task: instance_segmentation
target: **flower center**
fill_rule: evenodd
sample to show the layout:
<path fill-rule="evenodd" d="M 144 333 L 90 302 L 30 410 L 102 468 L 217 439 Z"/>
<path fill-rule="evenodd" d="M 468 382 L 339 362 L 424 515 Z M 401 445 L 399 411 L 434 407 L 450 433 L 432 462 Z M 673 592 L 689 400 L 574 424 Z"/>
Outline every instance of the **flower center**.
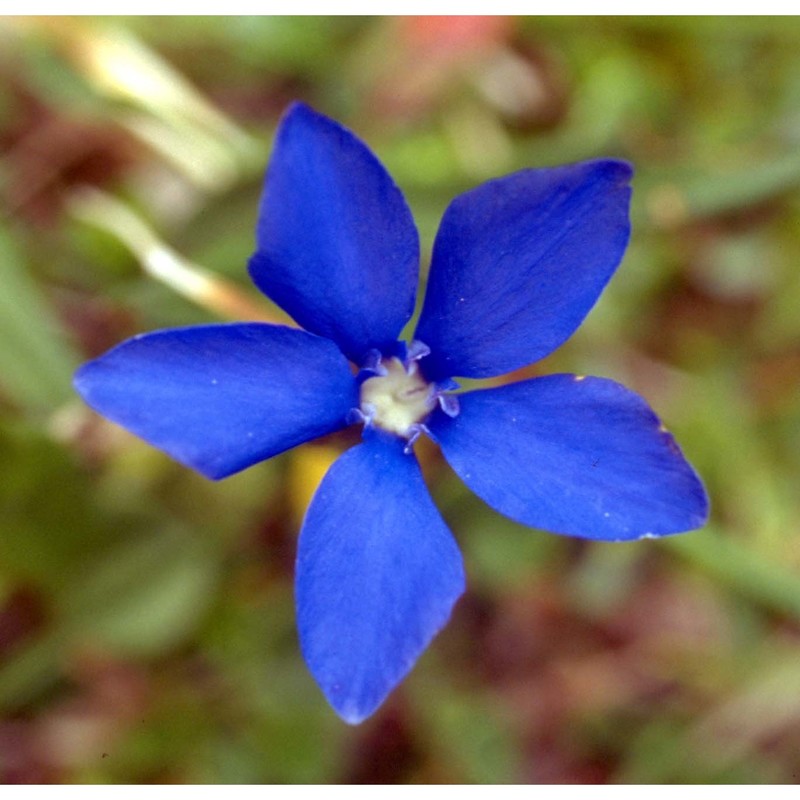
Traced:
<path fill-rule="evenodd" d="M 417 361 L 410 361 L 406 367 L 401 360 L 395 357 L 380 359 L 380 372 L 385 373 L 369 378 L 362 383 L 360 394 L 360 410 L 369 423 L 387 431 L 406 438 L 413 438 L 418 433 L 421 423 L 437 405 L 437 394 L 435 385 L 426 382 L 420 373 Z"/>

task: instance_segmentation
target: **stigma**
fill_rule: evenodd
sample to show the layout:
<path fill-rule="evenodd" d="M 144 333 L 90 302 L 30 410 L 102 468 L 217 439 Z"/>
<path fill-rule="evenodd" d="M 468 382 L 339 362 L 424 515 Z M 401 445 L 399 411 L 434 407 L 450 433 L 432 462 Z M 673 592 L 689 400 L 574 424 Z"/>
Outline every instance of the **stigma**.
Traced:
<path fill-rule="evenodd" d="M 416 438 L 425 420 L 438 404 L 436 384 L 428 383 L 420 372 L 417 360 L 411 360 L 404 364 L 398 357 L 381 358 L 375 369 L 376 375 L 367 379 L 361 384 L 360 399 L 360 410 L 367 423 L 407 439 Z"/>
<path fill-rule="evenodd" d="M 406 345 L 399 342 L 396 350 L 402 353 L 402 358 L 395 355 L 385 356 L 375 348 L 368 352 L 359 372 L 360 390 L 359 408 L 353 408 L 348 415 L 348 423 L 362 422 L 366 428 L 376 428 L 397 436 L 406 439 L 405 453 L 410 453 L 417 438 L 423 433 L 431 434 L 426 425 L 428 418 L 437 408 L 449 417 L 457 417 L 460 409 L 458 397 L 451 392 L 460 387 L 452 378 L 436 382 L 428 381 L 417 363 L 430 353 L 430 348 L 421 341 L 415 340 Z"/>

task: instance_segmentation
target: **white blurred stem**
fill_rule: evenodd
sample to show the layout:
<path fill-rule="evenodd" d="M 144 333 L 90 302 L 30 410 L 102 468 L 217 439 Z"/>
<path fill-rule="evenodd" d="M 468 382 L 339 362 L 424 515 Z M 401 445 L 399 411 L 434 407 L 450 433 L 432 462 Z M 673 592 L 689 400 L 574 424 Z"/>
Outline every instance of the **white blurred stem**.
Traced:
<path fill-rule="evenodd" d="M 226 318 L 263 321 L 284 324 L 293 324 L 278 312 L 272 313 L 250 298 L 238 287 L 183 257 L 163 242 L 141 217 L 125 203 L 98 189 L 83 187 L 70 196 L 68 207 L 76 218 L 106 231 L 118 239 L 134 254 L 146 273 L 188 299 Z"/>

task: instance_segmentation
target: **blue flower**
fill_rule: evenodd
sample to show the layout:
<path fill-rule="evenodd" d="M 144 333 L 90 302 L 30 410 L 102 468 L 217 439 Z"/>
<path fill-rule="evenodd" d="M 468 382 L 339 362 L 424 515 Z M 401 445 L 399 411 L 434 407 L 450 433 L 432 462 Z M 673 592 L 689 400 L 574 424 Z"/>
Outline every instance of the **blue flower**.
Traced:
<path fill-rule="evenodd" d="M 347 129 L 301 104 L 294 104 L 280 123 L 259 209 L 256 252 L 248 265 L 254 283 L 306 330 L 259 323 L 221 324 L 159 331 L 135 337 L 81 368 L 74 383 L 90 407 L 211 479 L 220 479 L 302 443 L 360 421 L 364 439 L 333 463 L 310 505 L 299 539 L 296 572 L 297 619 L 304 659 L 333 707 L 345 721 L 356 724 L 374 712 L 446 622 L 465 585 L 460 551 L 427 492 L 412 445 L 422 432 L 438 443 L 452 468 L 486 503 L 519 523 L 588 539 L 616 541 L 656 536 L 701 527 L 708 514 L 704 487 L 669 433 L 641 398 L 609 379 L 559 374 L 454 395 L 454 377 L 488 379 L 544 358 L 570 336 L 590 310 L 622 258 L 629 238 L 630 165 L 618 160 L 596 160 L 555 168 L 525 170 L 484 184 L 454 200 L 445 213 L 435 241 L 426 297 L 413 340 L 407 347 L 397 339 L 414 312 L 419 260 L 418 235 L 402 194 L 370 150 Z"/>

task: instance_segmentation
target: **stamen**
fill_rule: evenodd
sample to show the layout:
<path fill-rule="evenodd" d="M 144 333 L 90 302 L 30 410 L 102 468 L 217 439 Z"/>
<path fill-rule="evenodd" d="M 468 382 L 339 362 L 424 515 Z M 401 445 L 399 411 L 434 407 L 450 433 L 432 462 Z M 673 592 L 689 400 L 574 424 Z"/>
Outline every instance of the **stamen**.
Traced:
<path fill-rule="evenodd" d="M 363 412 L 361 408 L 352 408 L 347 412 L 346 419 L 346 423 L 350 425 L 357 424 L 361 424 L 368 425 L 370 421 L 370 417 Z"/>
<path fill-rule="evenodd" d="M 370 372 L 380 376 L 384 376 L 388 373 L 382 362 L 382 356 L 379 350 L 375 349 L 371 349 L 367 353 L 362 366 L 361 369 L 366 372 Z"/>
<path fill-rule="evenodd" d="M 404 454 L 410 454 L 413 450 L 413 446 L 417 439 L 424 433 L 428 434 L 430 433 L 427 427 L 422 423 L 418 423 L 410 427 L 408 440 L 404 448 Z"/>
<path fill-rule="evenodd" d="M 460 413 L 460 405 L 458 399 L 455 395 L 443 394 L 439 394 L 437 397 L 438 402 L 441 409 L 448 417 L 455 418 Z"/>
<path fill-rule="evenodd" d="M 417 361 L 431 353 L 430 349 L 424 342 L 417 340 L 413 340 L 407 348 L 406 360 L 409 362 L 413 361 Z"/>

